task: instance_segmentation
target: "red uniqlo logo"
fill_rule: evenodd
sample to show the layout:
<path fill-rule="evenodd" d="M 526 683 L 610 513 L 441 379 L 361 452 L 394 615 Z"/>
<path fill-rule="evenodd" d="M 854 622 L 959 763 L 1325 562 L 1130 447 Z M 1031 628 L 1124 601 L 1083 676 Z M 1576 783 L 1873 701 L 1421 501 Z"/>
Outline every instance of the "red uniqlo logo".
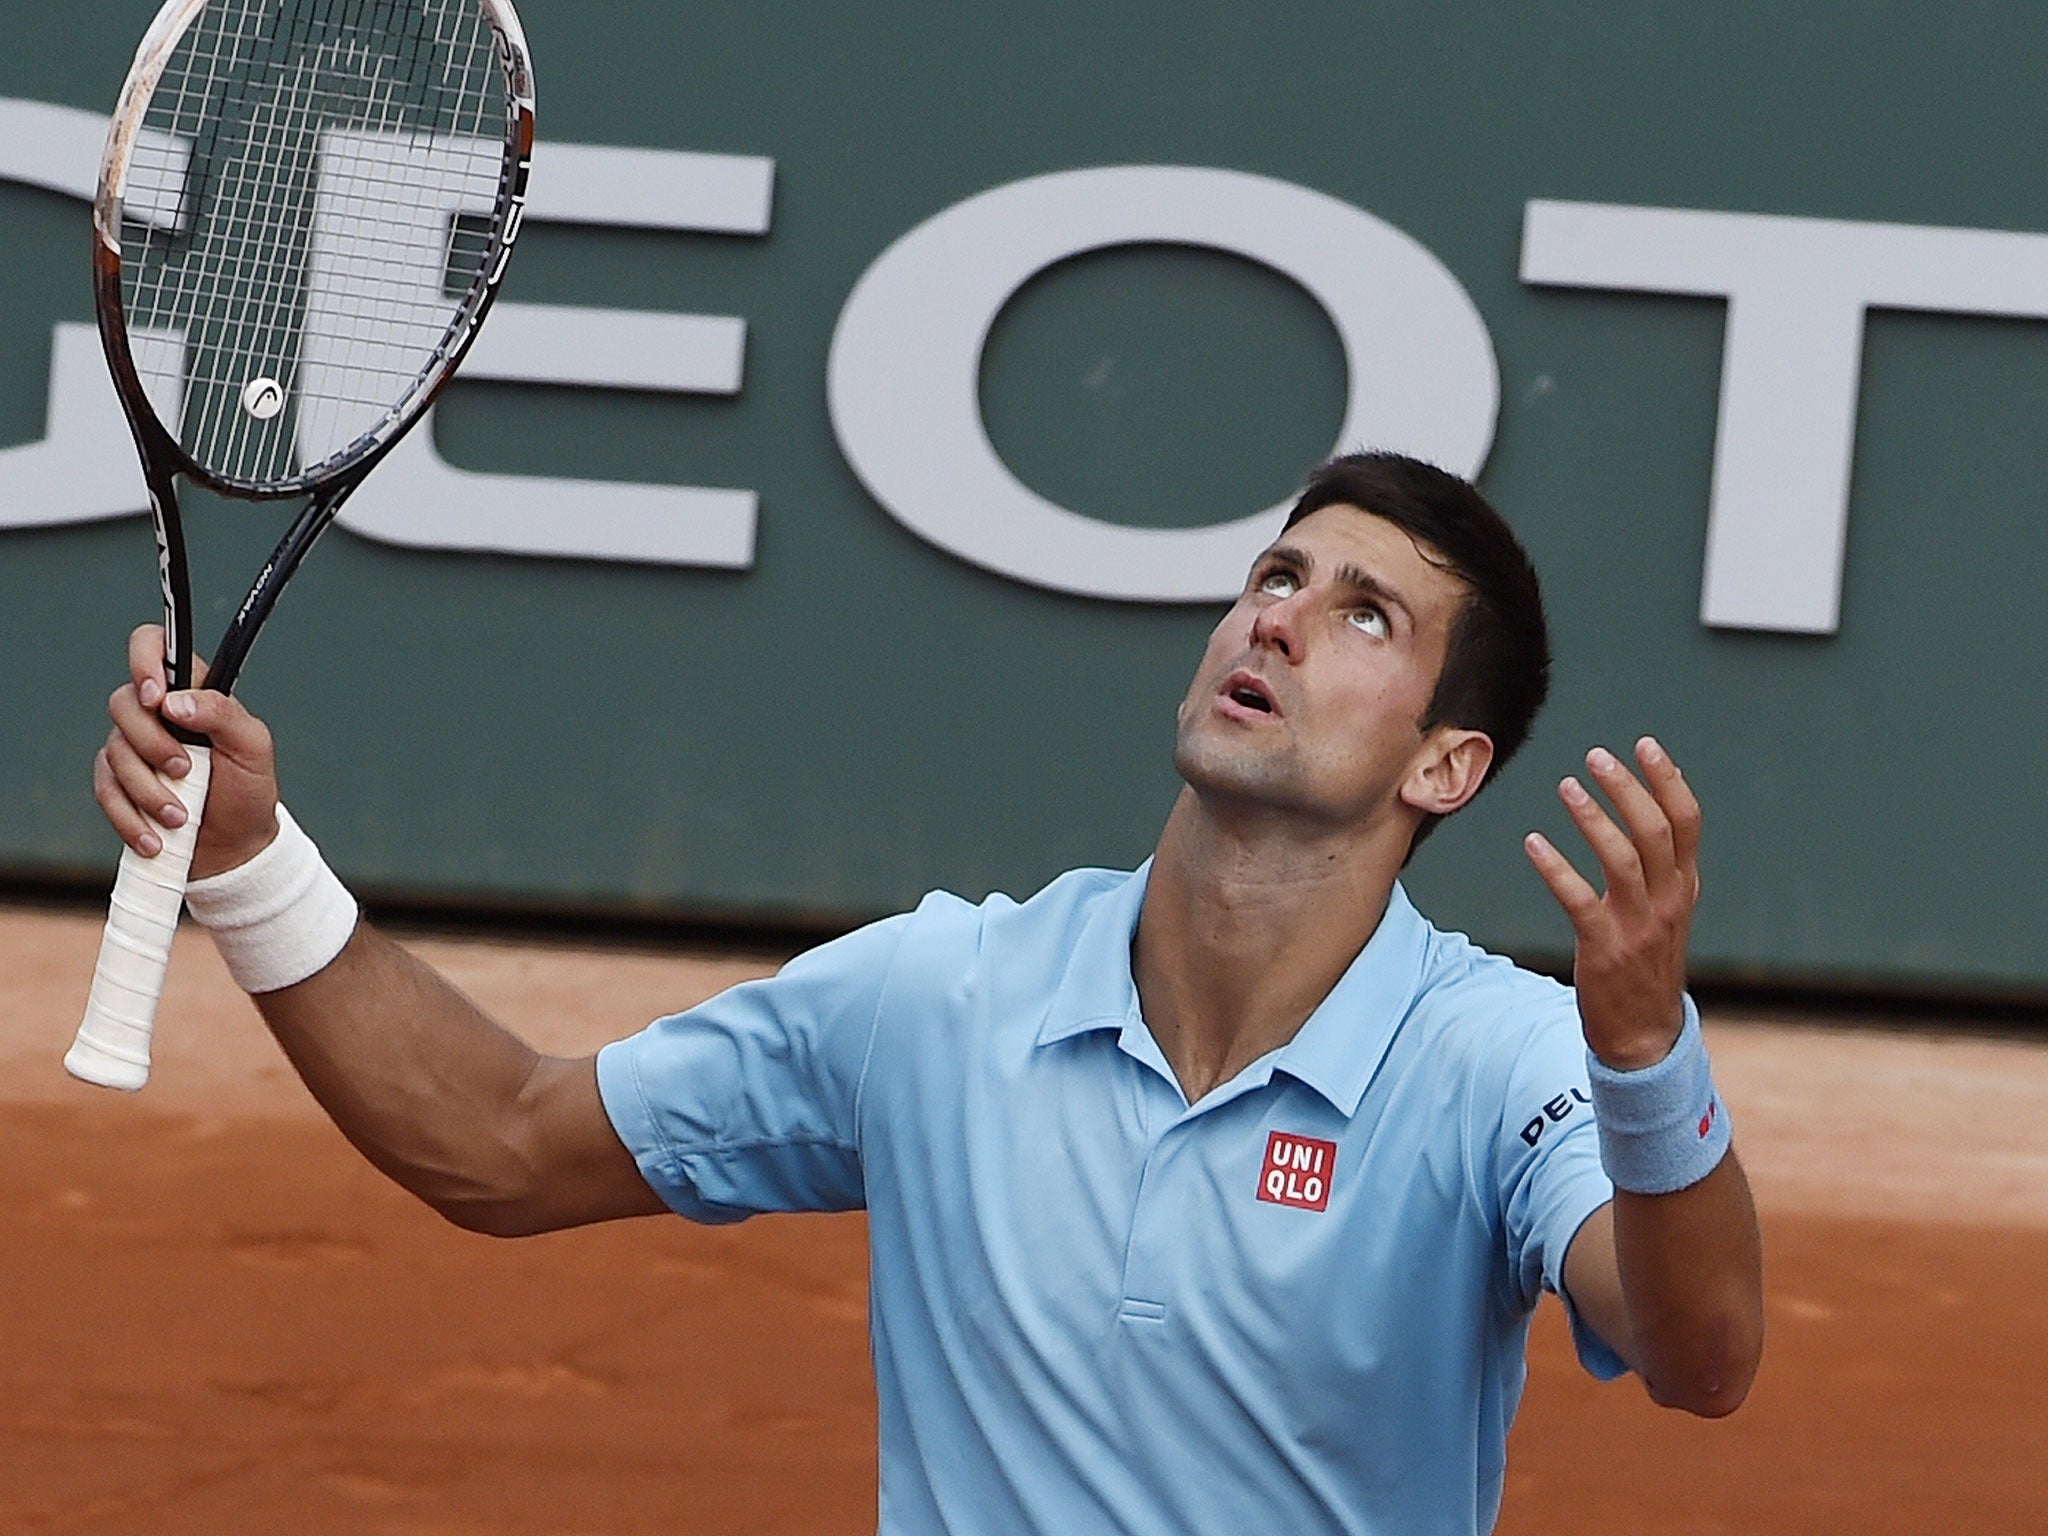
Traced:
<path fill-rule="evenodd" d="M 1259 1200 L 1315 1211 L 1326 1210 L 1337 1151 L 1335 1142 L 1275 1131 L 1269 1136 L 1257 1192 Z"/>

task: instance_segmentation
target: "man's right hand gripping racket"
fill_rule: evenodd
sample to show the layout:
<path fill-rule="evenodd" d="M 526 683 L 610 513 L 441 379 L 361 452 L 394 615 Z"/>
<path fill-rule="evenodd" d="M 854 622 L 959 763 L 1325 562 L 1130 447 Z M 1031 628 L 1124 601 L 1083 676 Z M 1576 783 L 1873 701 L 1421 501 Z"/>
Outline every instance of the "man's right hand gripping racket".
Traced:
<path fill-rule="evenodd" d="M 494 296 L 519 227 L 533 140 L 533 84 L 522 30 L 506 0 L 167 0 L 143 40 L 114 114 L 94 208 L 94 302 L 108 364 L 140 454 L 154 519 L 165 612 L 167 685 L 192 685 L 193 606 L 174 476 L 250 501 L 308 498 L 257 577 L 217 648 L 204 685 L 227 693 L 281 590 L 350 492 L 424 411 L 460 362 Z M 152 858 L 124 851 L 84 1021 L 64 1065 L 86 1081 L 133 1090 L 147 1081 L 151 1030 L 204 804 L 210 760 L 206 743 L 188 739 L 193 771 L 173 787 L 189 814 Z"/>

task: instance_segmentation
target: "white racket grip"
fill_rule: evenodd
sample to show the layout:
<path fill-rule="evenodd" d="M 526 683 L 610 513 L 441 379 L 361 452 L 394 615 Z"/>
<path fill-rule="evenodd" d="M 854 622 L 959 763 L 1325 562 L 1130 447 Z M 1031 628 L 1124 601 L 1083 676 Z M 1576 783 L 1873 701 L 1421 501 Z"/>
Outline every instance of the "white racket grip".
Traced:
<path fill-rule="evenodd" d="M 83 1022 L 63 1064 L 73 1076 L 98 1085 L 132 1091 L 143 1087 L 149 1076 L 151 1035 L 210 781 L 210 747 L 195 745 L 185 748 L 193 766 L 183 779 L 164 782 L 186 808 L 187 822 L 175 829 L 157 828 L 163 847 L 154 857 L 143 857 L 130 848 L 123 851 Z"/>

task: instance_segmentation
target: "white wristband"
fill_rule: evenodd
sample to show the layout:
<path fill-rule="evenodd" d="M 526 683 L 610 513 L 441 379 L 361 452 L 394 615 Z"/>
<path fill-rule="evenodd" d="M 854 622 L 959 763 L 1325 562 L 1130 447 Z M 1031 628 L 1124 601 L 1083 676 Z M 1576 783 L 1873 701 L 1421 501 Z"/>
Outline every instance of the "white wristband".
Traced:
<path fill-rule="evenodd" d="M 1676 1192 L 1702 1180 L 1717 1167 L 1731 1146 L 1731 1123 L 1712 1078 L 1696 1006 L 1688 994 L 1683 1000 L 1683 1028 L 1665 1059 L 1646 1068 L 1616 1072 L 1587 1051 L 1592 1105 L 1598 1124 L 1602 1162 L 1615 1187 L 1648 1196 Z"/>
<path fill-rule="evenodd" d="M 321 858 L 317 848 L 280 803 L 277 808 L 278 836 L 255 857 L 228 871 L 189 883 L 185 902 L 195 921 L 209 931 L 234 980 L 248 993 L 265 993 L 295 984 L 320 971 L 338 955 L 355 929 L 358 912 L 355 900 Z"/>

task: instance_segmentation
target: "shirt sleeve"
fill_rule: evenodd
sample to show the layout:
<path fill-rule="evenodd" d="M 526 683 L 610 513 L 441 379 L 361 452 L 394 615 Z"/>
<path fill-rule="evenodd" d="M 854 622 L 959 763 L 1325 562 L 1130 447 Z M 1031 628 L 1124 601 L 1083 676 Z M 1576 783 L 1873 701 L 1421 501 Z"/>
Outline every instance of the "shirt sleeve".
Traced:
<path fill-rule="evenodd" d="M 772 978 L 737 986 L 600 1050 L 596 1061 L 600 1095 L 614 1128 L 652 1188 L 678 1213 L 701 1222 L 731 1222 L 762 1211 L 851 1210 L 865 1205 L 856 1111 L 886 979 L 903 941 L 907 915 L 874 924 L 798 956 Z"/>
<path fill-rule="evenodd" d="M 1508 1274 L 1522 1308 L 1533 1309 L 1541 1290 L 1553 1291 L 1564 1301 L 1579 1362 L 1601 1381 L 1622 1375 L 1628 1367 L 1581 1319 L 1562 1283 L 1566 1254 L 1583 1223 L 1613 1197 L 1613 1187 L 1602 1166 L 1585 1062 L 1585 1048 L 1573 993 L 1560 989 L 1556 1001 L 1542 1009 L 1523 1038 L 1508 1075 L 1496 1151 L 1506 1230 Z"/>

